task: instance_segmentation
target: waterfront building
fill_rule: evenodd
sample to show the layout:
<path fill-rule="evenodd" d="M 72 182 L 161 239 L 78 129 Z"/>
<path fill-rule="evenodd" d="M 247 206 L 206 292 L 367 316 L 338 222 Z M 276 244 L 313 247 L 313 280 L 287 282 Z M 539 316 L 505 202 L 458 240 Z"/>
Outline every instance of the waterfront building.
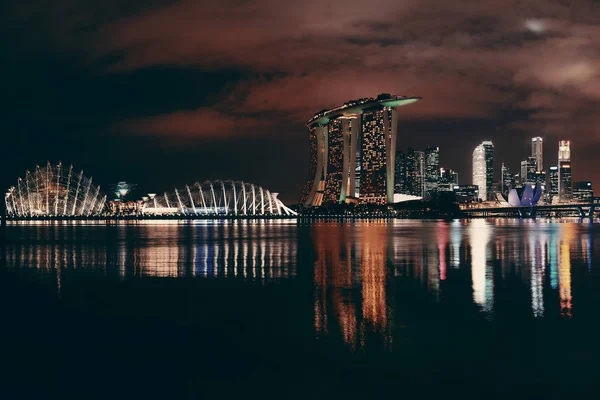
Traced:
<path fill-rule="evenodd" d="M 574 182 L 573 187 L 573 200 L 580 202 L 588 203 L 592 203 L 594 196 L 592 182 L 588 181 L 581 181 L 577 182 Z"/>
<path fill-rule="evenodd" d="M 424 186 L 425 196 L 434 197 L 438 190 L 439 181 L 440 177 L 439 174 L 440 170 L 439 163 L 439 147 L 428 147 L 425 152 L 424 166 L 425 172 Z"/>
<path fill-rule="evenodd" d="M 394 194 L 402 194 L 406 193 L 406 157 L 402 151 L 397 151 L 395 161 L 394 184 Z"/>
<path fill-rule="evenodd" d="M 92 178 L 84 177 L 83 170 L 79 172 L 71 166 L 66 166 L 59 162 L 56 166 L 49 163 L 44 167 L 37 166 L 33 172 L 26 171 L 24 178 L 18 178 L 16 186 L 10 187 L 5 196 L 5 203 L 7 215 L 13 217 L 67 216 L 76 217 L 99 215 L 105 211 L 107 196 L 100 190 L 100 186 L 93 185 Z"/>
<path fill-rule="evenodd" d="M 568 201 L 572 199 L 572 189 L 571 166 L 571 162 L 570 141 L 566 140 L 561 140 L 559 143 L 558 162 L 559 174 L 558 188 L 560 201 L 563 202 Z"/>
<path fill-rule="evenodd" d="M 532 139 L 532 150 L 531 155 L 536 161 L 536 170 L 539 171 L 544 171 L 543 164 L 543 139 L 540 137 L 535 137 L 533 138 Z"/>
<path fill-rule="evenodd" d="M 384 204 L 393 202 L 393 195 L 396 188 L 395 172 L 396 166 L 396 137 L 398 129 L 398 108 L 419 101 L 419 97 L 394 96 L 387 94 L 382 94 L 375 98 L 365 98 L 351 101 L 333 109 L 323 110 L 316 114 L 308 121 L 310 154 L 308 180 L 301 199 L 304 206 L 316 206 L 344 202 L 348 199 L 357 199 L 361 203 Z"/>
<path fill-rule="evenodd" d="M 198 216 L 272 216 L 297 215 L 294 211 L 285 206 L 278 198 L 278 194 L 265 189 L 259 186 L 245 182 L 231 181 L 206 181 L 202 183 L 198 182 L 173 191 L 158 195 L 150 194 L 145 198 L 141 212 L 145 215 L 175 215 Z"/>
<path fill-rule="evenodd" d="M 476 185 L 455 185 L 453 188 L 456 197 L 456 201 L 460 203 L 469 203 L 477 201 L 479 197 L 479 187 Z"/>
<path fill-rule="evenodd" d="M 494 149 L 492 141 L 485 141 L 478 145 L 473 152 L 473 184 L 479 187 L 478 197 L 480 200 L 485 201 L 489 199 L 492 193 L 493 181 L 494 174 L 493 171 L 493 155 Z"/>

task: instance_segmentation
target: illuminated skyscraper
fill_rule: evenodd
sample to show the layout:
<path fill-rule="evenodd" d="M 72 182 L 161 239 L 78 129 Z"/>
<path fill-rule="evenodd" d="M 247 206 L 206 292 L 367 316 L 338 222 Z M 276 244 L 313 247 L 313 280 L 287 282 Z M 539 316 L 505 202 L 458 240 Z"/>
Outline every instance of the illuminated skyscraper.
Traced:
<path fill-rule="evenodd" d="M 535 185 L 536 181 L 536 171 L 538 171 L 537 166 L 537 161 L 535 157 L 531 156 L 525 160 L 521 161 L 521 169 L 520 173 L 521 181 L 522 185 Z"/>
<path fill-rule="evenodd" d="M 478 145 L 473 152 L 473 184 L 479 186 L 479 199 L 486 201 L 491 194 L 493 185 L 493 155 L 494 149 L 492 141 L 485 141 Z"/>
<path fill-rule="evenodd" d="M 425 194 L 425 152 L 417 150 L 414 152 L 415 164 L 414 174 L 413 181 L 413 195 L 423 197 Z"/>
<path fill-rule="evenodd" d="M 510 173 L 510 169 L 503 164 L 505 163 L 502 163 L 502 169 L 501 184 L 502 194 L 507 197 L 509 192 L 514 186 L 514 178 L 512 174 Z"/>
<path fill-rule="evenodd" d="M 536 138 L 532 138 L 532 151 L 531 155 L 536 161 L 536 165 L 537 171 L 544 171 L 543 166 L 543 139 L 540 137 L 534 137 Z"/>
<path fill-rule="evenodd" d="M 347 198 L 356 198 L 362 203 L 384 204 L 393 201 L 396 180 L 395 179 L 396 136 L 398 128 L 398 117 L 397 108 L 419 101 L 419 97 L 407 97 L 382 94 L 375 99 L 367 98 L 351 101 L 332 109 L 320 111 L 308 122 L 310 147 L 309 179 L 305 187 L 301 201 L 306 206 L 317 206 L 346 201 Z"/>
<path fill-rule="evenodd" d="M 404 153 L 401 151 L 397 151 L 395 161 L 394 186 L 394 194 L 401 194 L 406 193 L 406 159 Z"/>
<path fill-rule="evenodd" d="M 548 170 L 548 185 L 547 198 L 547 202 L 551 203 L 554 197 L 557 197 L 559 194 L 559 166 L 550 166 Z"/>
<path fill-rule="evenodd" d="M 439 176 L 439 180 L 438 191 L 450 191 L 450 192 L 454 190 L 454 186 L 458 185 L 458 173 L 450 169 L 440 168 Z"/>
<path fill-rule="evenodd" d="M 558 160 L 559 174 L 558 189 L 560 201 L 568 201 L 572 199 L 572 191 L 571 168 L 570 140 L 560 140 L 559 145 Z"/>
<path fill-rule="evenodd" d="M 426 149 L 425 156 L 425 178 L 424 182 L 425 188 L 425 196 L 435 196 L 438 190 L 439 178 L 439 147 L 430 147 Z"/>

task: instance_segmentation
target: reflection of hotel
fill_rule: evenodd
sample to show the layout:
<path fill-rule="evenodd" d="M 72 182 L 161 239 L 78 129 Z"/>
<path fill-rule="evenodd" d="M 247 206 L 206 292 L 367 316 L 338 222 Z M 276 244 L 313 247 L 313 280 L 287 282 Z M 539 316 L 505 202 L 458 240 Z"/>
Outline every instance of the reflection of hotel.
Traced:
<path fill-rule="evenodd" d="M 381 94 L 376 99 L 365 98 L 348 102 L 341 106 L 319 112 L 308 122 L 310 145 L 309 178 L 302 195 L 301 202 L 306 206 L 317 206 L 348 201 L 382 204 L 393 202 L 396 147 L 396 136 L 398 129 L 398 108 L 419 101 L 418 97 L 406 97 Z"/>
<path fill-rule="evenodd" d="M 350 226 L 345 226 L 324 224 L 315 227 L 313 231 L 316 254 L 314 278 L 315 286 L 314 323 L 317 334 L 340 335 L 350 348 L 364 347 L 373 339 L 378 338 L 386 348 L 391 344 L 391 326 L 389 322 L 391 311 L 387 303 L 386 279 L 387 271 L 387 225 L 373 225 L 365 229 L 355 230 Z M 358 232 L 364 234 L 360 238 L 351 236 Z"/>

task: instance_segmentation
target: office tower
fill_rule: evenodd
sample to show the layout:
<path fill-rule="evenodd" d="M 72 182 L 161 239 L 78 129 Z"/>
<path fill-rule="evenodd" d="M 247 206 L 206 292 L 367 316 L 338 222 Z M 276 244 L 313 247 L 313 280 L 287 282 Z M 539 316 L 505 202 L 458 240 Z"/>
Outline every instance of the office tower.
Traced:
<path fill-rule="evenodd" d="M 454 186 L 458 185 L 458 174 L 454 171 L 450 169 L 440 168 L 439 180 L 438 191 L 453 191 Z"/>
<path fill-rule="evenodd" d="M 552 204 L 553 198 L 559 196 L 559 166 L 550 166 L 548 170 L 548 179 L 547 202 Z"/>
<path fill-rule="evenodd" d="M 338 107 L 318 112 L 308 123 L 310 148 L 309 177 L 301 199 L 304 206 L 317 206 L 342 202 L 349 198 L 357 198 L 360 203 L 384 204 L 392 202 L 396 182 L 395 178 L 396 136 L 398 129 L 398 108 L 419 101 L 419 97 L 394 96 L 387 94 L 382 94 L 375 98 L 366 98 L 350 101 Z"/>
<path fill-rule="evenodd" d="M 594 195 L 593 192 L 592 182 L 588 181 L 582 181 L 578 182 L 574 182 L 573 187 L 573 200 L 584 203 L 592 203 Z"/>
<path fill-rule="evenodd" d="M 415 173 L 413 181 L 413 195 L 423 197 L 425 196 L 425 152 L 417 150 L 415 153 Z"/>
<path fill-rule="evenodd" d="M 527 184 L 533 186 L 536 182 L 536 172 L 538 171 L 537 166 L 537 161 L 535 157 L 531 156 L 525 160 L 521 161 L 521 171 L 520 169 L 521 182 L 522 186 Z"/>
<path fill-rule="evenodd" d="M 422 197 L 424 196 L 424 152 L 415 150 L 409 146 L 406 159 L 406 193 L 412 195 Z"/>
<path fill-rule="evenodd" d="M 439 176 L 439 147 L 428 147 L 425 152 L 425 178 L 424 182 L 425 188 L 425 196 L 435 196 L 438 190 Z"/>
<path fill-rule="evenodd" d="M 415 152 L 413 148 L 409 147 L 407 151 L 406 159 L 405 164 L 405 193 L 413 195 L 414 191 L 414 182 L 416 171 L 416 163 Z"/>
<path fill-rule="evenodd" d="M 394 184 L 394 194 L 401 194 L 406 193 L 406 159 L 404 153 L 401 151 L 397 151 L 395 161 Z"/>
<path fill-rule="evenodd" d="M 532 151 L 531 155 L 536 161 L 537 172 L 538 171 L 544 171 L 543 166 L 543 139 L 540 137 L 534 137 L 536 138 L 532 138 Z"/>
<path fill-rule="evenodd" d="M 514 186 L 514 178 L 510 172 L 510 169 L 503 164 L 502 162 L 501 190 L 503 195 L 507 196 L 509 192 Z"/>
<path fill-rule="evenodd" d="M 492 193 L 493 181 L 493 153 L 494 149 L 492 141 L 485 141 L 478 145 L 473 152 L 473 184 L 478 186 L 479 188 L 478 196 L 480 200 L 484 201 L 488 200 Z"/>
<path fill-rule="evenodd" d="M 571 163 L 570 141 L 566 140 L 561 140 L 559 143 L 558 162 L 559 171 L 559 197 L 561 202 L 572 200 Z"/>

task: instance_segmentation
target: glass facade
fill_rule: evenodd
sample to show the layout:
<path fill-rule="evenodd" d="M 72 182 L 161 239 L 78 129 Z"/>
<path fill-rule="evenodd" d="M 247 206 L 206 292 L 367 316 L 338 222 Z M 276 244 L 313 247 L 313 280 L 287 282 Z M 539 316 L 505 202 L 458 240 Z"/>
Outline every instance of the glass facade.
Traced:
<path fill-rule="evenodd" d="M 571 162 L 570 141 L 566 140 L 561 140 L 559 143 L 558 161 L 559 173 L 559 184 L 558 188 L 560 201 L 568 201 L 572 199 L 572 191 L 571 168 Z"/>
<path fill-rule="evenodd" d="M 435 196 L 438 190 L 439 180 L 439 147 L 428 147 L 425 152 L 425 177 L 424 181 L 425 189 L 425 196 Z"/>
<path fill-rule="evenodd" d="M 548 170 L 548 183 L 547 198 L 547 202 L 552 203 L 553 199 L 559 195 L 559 166 L 550 166 Z"/>
<path fill-rule="evenodd" d="M 540 171 L 544 171 L 543 164 L 543 139 L 540 137 L 534 137 L 536 138 L 532 138 L 532 151 L 531 155 L 536 161 L 536 170 L 542 172 Z"/>
<path fill-rule="evenodd" d="M 406 193 L 406 159 L 404 153 L 401 151 L 397 151 L 395 161 L 394 184 L 394 194 L 402 194 Z"/>
<path fill-rule="evenodd" d="M 477 185 L 479 190 L 478 194 L 478 198 L 483 201 L 488 200 L 492 193 L 494 172 L 493 169 L 493 155 L 494 149 L 492 141 L 485 141 L 477 146 L 473 152 L 473 185 Z"/>

